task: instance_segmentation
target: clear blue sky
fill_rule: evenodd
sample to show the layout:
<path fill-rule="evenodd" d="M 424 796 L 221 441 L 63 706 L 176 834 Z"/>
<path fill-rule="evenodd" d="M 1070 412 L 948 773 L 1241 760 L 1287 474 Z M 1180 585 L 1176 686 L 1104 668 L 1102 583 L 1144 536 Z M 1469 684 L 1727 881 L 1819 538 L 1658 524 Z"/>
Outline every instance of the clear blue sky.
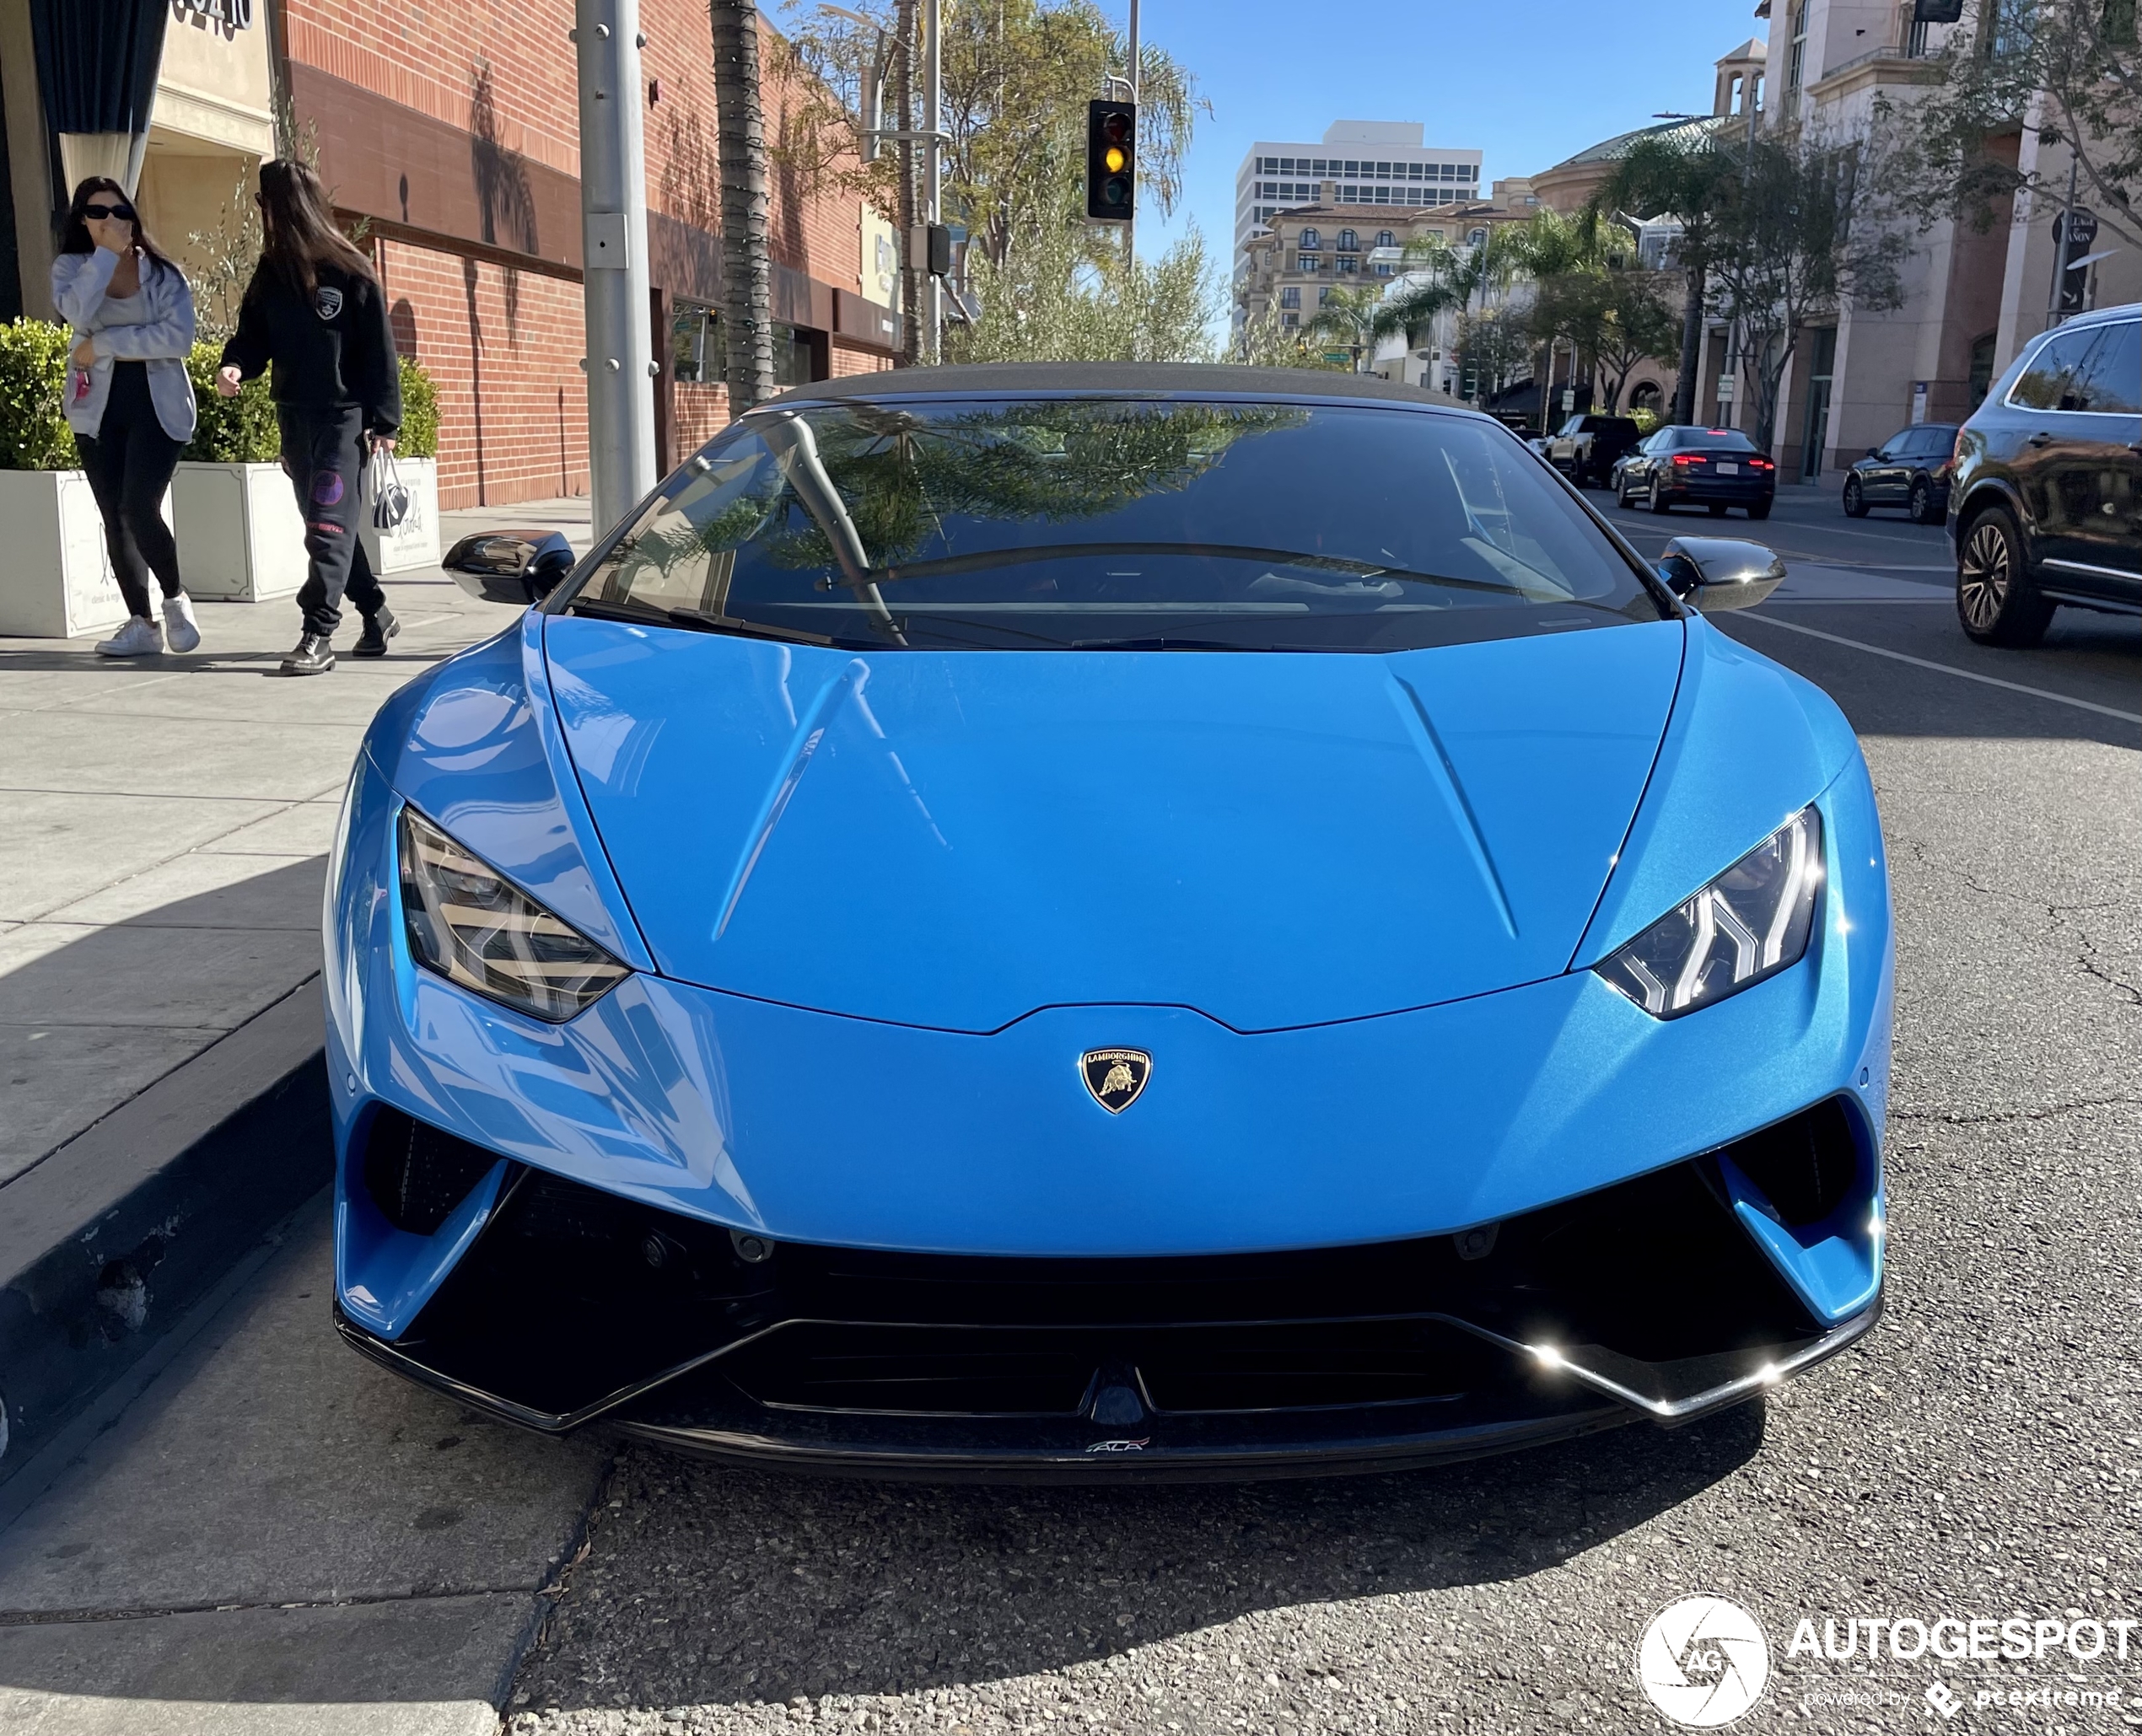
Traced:
<path fill-rule="evenodd" d="M 1255 138 L 1316 140 L 1338 118 L 1423 121 L 1428 143 L 1483 150 L 1483 181 L 1541 170 L 1599 140 L 1647 123 L 1655 110 L 1710 111 L 1714 60 L 1768 27 L 1752 16 L 1754 0 L 1639 0 L 1633 5 L 1567 0 L 1143 0 L 1141 31 L 1195 73 L 1213 113 L 1201 119 L 1189 159 L 1186 198 L 1169 222 L 1139 223 L 1141 255 L 1194 218 L 1223 271 L 1232 235 L 1234 178 L 1241 158 Z M 1128 17 L 1127 0 L 1101 0 L 1119 23 Z"/>

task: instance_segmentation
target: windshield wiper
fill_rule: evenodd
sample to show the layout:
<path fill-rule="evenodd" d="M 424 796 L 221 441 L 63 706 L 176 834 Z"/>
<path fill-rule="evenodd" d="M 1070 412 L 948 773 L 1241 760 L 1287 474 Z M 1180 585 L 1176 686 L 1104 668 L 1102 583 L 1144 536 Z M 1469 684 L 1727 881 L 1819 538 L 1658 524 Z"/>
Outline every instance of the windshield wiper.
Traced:
<path fill-rule="evenodd" d="M 1342 572 L 1355 578 L 1384 578 L 1504 595 L 1514 594 L 1513 587 L 1492 582 L 1420 572 L 1354 557 L 1246 546 L 1213 545 L 1189 542 L 1095 542 L 998 549 L 878 569 L 867 575 L 875 584 L 884 585 L 908 579 L 955 575 L 1043 561 L 1095 557 L 1186 556 L 1279 563 L 1301 568 Z M 829 590 L 852 579 L 820 578 L 818 588 Z"/>
<path fill-rule="evenodd" d="M 886 649 L 885 642 L 827 636 L 688 607 L 672 607 L 662 611 L 670 621 L 681 626 L 740 636 L 832 648 Z"/>
<path fill-rule="evenodd" d="M 1278 643 L 1247 643 L 1208 638 L 1164 636 L 1071 641 L 1066 648 L 1074 650 L 1273 652 L 1286 653 L 1317 653 L 1331 650 L 1348 650 L 1365 648 L 1314 646 Z"/>

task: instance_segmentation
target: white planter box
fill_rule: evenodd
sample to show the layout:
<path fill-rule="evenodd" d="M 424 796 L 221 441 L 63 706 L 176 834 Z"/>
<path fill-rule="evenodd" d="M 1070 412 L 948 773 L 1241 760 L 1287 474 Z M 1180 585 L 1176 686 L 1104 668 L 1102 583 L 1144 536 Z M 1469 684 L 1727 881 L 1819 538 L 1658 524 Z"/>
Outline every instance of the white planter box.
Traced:
<path fill-rule="evenodd" d="M 127 615 L 106 551 L 102 521 L 85 476 L 79 470 L 52 471 L 0 471 L 0 635 L 70 639 L 122 625 Z M 167 520 L 171 508 L 168 494 L 164 503 Z"/>
<path fill-rule="evenodd" d="M 256 602 L 293 595 L 304 582 L 307 568 L 304 524 L 291 482 L 277 463 L 180 463 L 173 481 L 174 525 L 182 577 L 189 594 L 198 599 Z"/>
<path fill-rule="evenodd" d="M 360 536 L 374 573 L 383 575 L 419 568 L 437 567 L 441 556 L 436 460 L 401 458 L 396 460 L 399 479 L 410 495 L 410 512 L 401 524 L 391 532 L 382 532 L 371 526 L 372 499 L 368 489 L 362 504 Z"/>

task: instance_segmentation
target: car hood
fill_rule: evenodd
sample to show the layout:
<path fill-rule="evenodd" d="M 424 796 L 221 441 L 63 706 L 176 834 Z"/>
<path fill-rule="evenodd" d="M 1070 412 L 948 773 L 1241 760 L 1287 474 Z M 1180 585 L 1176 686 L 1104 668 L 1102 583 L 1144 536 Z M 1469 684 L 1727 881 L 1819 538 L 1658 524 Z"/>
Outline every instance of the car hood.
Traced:
<path fill-rule="evenodd" d="M 1650 778 L 1679 679 L 1686 630 L 1669 621 L 1380 655 L 843 652 L 563 615 L 544 623 L 546 656 L 565 743 L 610 863 L 661 973 L 698 986 L 831 1013 L 962 1031 L 994 1031 L 1046 1005 L 1185 1005 L 1243 1032 L 1327 1023 L 1446 1002 L 1556 975 L 1569 968 Z"/>

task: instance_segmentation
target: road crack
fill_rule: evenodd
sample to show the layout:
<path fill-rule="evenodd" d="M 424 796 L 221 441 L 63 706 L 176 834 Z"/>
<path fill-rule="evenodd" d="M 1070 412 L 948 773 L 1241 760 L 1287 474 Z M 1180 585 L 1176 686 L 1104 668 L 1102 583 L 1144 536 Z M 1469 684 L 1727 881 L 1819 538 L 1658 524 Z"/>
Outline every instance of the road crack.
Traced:
<path fill-rule="evenodd" d="M 2105 1107 L 2128 1106 L 2142 1107 L 2142 1097 L 2108 1097 L 2019 1110 L 1969 1114 L 1908 1110 L 1891 1108 L 1890 1119 L 1899 1121 L 1956 1126 L 1974 1126 L 2018 1122 L 2040 1122 L 2064 1115 Z"/>

